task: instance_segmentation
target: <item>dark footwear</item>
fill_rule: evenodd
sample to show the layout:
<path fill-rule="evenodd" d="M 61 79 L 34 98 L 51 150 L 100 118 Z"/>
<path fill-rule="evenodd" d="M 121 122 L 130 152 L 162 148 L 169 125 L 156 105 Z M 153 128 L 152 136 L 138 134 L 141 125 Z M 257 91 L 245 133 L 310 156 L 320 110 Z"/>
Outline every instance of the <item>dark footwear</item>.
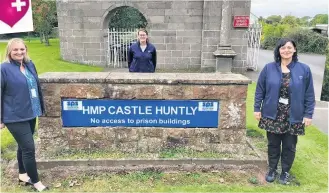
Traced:
<path fill-rule="evenodd" d="M 278 174 L 276 170 L 277 169 L 274 169 L 270 168 L 265 177 L 265 179 L 266 181 L 272 183 L 270 182 L 274 182 Z"/>
<path fill-rule="evenodd" d="M 282 172 L 279 179 L 279 183 L 285 185 L 291 184 L 290 183 L 290 179 L 289 181 L 290 174 L 287 172 Z"/>
<path fill-rule="evenodd" d="M 27 186 L 30 185 L 34 185 L 33 184 L 30 178 L 27 182 L 20 179 L 17 180 L 19 180 L 19 184 L 24 183 L 26 183 L 23 185 Z"/>

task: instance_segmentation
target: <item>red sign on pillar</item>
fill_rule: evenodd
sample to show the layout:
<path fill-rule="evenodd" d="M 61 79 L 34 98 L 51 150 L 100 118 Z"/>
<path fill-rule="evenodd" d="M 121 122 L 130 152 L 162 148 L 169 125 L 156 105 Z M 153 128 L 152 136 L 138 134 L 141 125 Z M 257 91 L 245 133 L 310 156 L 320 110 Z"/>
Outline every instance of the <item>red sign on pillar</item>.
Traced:
<path fill-rule="evenodd" d="M 249 26 L 249 20 L 250 22 L 249 16 L 234 16 L 234 18 L 233 27 L 238 28 L 236 27 L 240 27 L 244 28 L 242 27 L 248 28 Z"/>

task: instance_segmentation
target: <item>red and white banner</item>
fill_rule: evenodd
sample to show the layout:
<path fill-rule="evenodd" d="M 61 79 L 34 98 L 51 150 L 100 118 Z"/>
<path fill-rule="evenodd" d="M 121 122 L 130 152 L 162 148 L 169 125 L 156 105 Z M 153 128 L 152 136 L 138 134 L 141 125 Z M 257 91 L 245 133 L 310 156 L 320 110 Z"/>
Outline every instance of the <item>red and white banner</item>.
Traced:
<path fill-rule="evenodd" d="M 24 32 L 33 31 L 33 27 L 32 8 L 31 0 L 0 0 L 0 34 L 6 34 L 11 33 Z"/>

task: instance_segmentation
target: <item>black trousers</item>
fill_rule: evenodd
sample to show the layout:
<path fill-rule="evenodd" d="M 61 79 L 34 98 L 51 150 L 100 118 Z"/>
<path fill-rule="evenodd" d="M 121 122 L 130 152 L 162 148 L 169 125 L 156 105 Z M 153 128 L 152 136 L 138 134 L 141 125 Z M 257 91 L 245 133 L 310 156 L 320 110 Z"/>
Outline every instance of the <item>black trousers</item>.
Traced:
<path fill-rule="evenodd" d="M 35 146 L 33 136 L 35 130 L 36 120 L 37 119 L 33 119 L 28 121 L 11 123 L 7 123 L 6 126 L 13 136 L 17 143 L 18 144 L 17 157 L 19 169 L 19 174 L 27 173 L 28 175 L 31 179 L 32 183 L 35 183 L 40 182 L 39 181 L 35 156 Z"/>
<path fill-rule="evenodd" d="M 281 156 L 281 162 L 282 172 L 289 172 L 292 166 L 295 156 L 297 140 L 297 135 L 292 135 L 288 133 L 282 134 L 276 134 L 269 132 L 267 132 L 268 146 L 268 157 L 269 167 L 273 169 L 277 169 L 277 165 Z M 281 145 L 282 143 L 282 147 L 281 149 Z"/>

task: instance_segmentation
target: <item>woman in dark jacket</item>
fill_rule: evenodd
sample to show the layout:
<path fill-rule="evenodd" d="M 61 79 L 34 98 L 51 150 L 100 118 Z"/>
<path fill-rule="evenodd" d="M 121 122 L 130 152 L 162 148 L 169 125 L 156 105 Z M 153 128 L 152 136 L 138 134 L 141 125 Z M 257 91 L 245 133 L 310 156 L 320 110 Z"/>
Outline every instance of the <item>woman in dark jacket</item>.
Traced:
<path fill-rule="evenodd" d="M 275 62 L 270 63 L 266 65 L 260 74 L 257 84 L 255 96 L 254 113 L 255 118 L 259 121 L 259 127 L 267 131 L 268 147 L 268 157 L 269 169 L 265 178 L 267 182 L 273 182 L 276 178 L 278 174 L 277 169 L 278 162 L 281 156 L 281 164 L 282 170 L 279 179 L 280 184 L 289 184 L 289 172 L 292 166 L 295 156 L 297 140 L 297 135 L 305 135 L 305 126 L 309 126 L 311 123 L 315 105 L 315 98 L 312 75 L 310 68 L 305 64 L 298 62 L 296 45 L 294 41 L 285 38 L 278 41 L 277 45 L 274 51 Z M 282 152 L 281 150 L 282 143 Z"/>
<path fill-rule="evenodd" d="M 8 41 L 6 56 L 6 61 L 0 65 L 1 69 L 1 129 L 6 126 L 18 144 L 17 156 L 19 171 L 18 182 L 23 182 L 27 185 L 32 185 L 37 191 L 41 191 L 49 189 L 39 181 L 35 156 L 35 147 L 33 138 L 33 134 L 35 130 L 36 118 L 44 113 L 44 107 L 42 95 L 37 73 L 35 66 L 29 58 L 27 52 L 27 48 L 22 39 L 15 38 Z"/>
<path fill-rule="evenodd" d="M 129 50 L 128 57 L 128 64 L 129 72 L 155 72 L 156 66 L 156 49 L 153 44 L 149 43 L 148 38 L 148 32 L 144 29 L 140 29 L 138 32 L 138 42 L 132 45 Z"/>

